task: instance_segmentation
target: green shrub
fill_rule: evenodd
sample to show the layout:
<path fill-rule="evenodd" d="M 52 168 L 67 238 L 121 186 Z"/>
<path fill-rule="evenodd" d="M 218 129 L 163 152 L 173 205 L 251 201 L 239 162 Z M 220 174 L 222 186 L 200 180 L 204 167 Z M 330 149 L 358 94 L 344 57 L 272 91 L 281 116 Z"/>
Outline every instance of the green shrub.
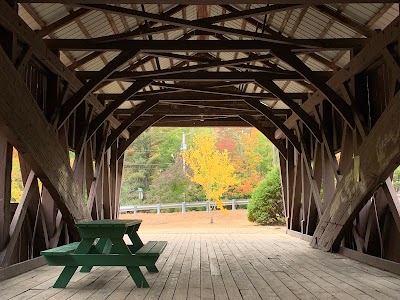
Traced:
<path fill-rule="evenodd" d="M 282 200 L 280 176 L 278 167 L 268 173 L 264 180 L 259 183 L 254 190 L 248 205 L 248 220 L 263 225 L 275 225 L 284 223 L 283 204 Z"/>

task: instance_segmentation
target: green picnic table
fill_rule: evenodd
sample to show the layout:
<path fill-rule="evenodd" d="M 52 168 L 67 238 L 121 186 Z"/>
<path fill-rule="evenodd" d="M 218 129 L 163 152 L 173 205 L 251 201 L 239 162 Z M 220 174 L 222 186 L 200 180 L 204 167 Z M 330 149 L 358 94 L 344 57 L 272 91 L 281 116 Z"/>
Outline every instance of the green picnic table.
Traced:
<path fill-rule="evenodd" d="M 142 221 L 140 220 L 98 220 L 94 221 L 82 222 L 75 224 L 80 234 L 81 241 L 46 250 L 41 252 L 50 266 L 65 266 L 62 272 L 53 286 L 56 288 L 65 288 L 78 267 L 82 265 L 81 272 L 90 272 L 93 266 L 125 266 L 135 283 L 137 287 L 150 287 L 139 267 L 144 265 L 149 272 L 159 272 L 155 265 L 158 258 L 166 246 L 167 241 L 150 241 L 144 245 L 137 233 Z M 126 233 L 130 239 L 133 245 L 127 245 L 123 238 Z"/>

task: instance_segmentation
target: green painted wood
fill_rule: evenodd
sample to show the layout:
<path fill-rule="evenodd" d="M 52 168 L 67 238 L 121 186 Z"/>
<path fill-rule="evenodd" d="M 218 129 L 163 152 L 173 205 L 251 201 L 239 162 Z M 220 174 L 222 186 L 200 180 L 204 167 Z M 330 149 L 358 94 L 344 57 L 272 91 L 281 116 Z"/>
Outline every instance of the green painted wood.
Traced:
<path fill-rule="evenodd" d="M 61 261 L 65 261 L 69 257 L 73 257 L 74 254 L 79 255 L 83 253 L 89 253 L 93 245 L 94 237 L 89 239 L 82 239 L 78 244 L 73 255 L 71 251 L 70 253 L 62 256 L 44 256 L 49 265 L 52 259 L 56 258 Z M 65 288 L 74 274 L 78 266 L 79 265 L 72 265 L 68 266 L 68 265 L 64 263 L 60 265 L 66 266 L 58 278 L 53 287 L 58 288 Z M 85 265 L 84 263 L 80 265 Z M 72 244 L 68 244 L 67 246 Z M 61 246 L 60 248 L 65 246 Z M 76 243 L 71 243 L 74 244 Z"/>
<path fill-rule="evenodd" d="M 138 288 L 149 288 L 149 285 L 143 274 L 138 266 L 129 266 L 131 267 L 127 267 L 128 271 L 135 283 Z"/>
<path fill-rule="evenodd" d="M 159 256 L 164 250 L 167 244 L 167 242 L 165 241 L 149 241 L 148 243 L 138 250 L 135 254 L 139 256 Z"/>
<path fill-rule="evenodd" d="M 53 286 L 55 288 L 65 288 L 68 284 L 70 280 L 74 274 L 77 268 L 77 266 L 69 266 L 65 267 L 60 275 L 56 281 Z"/>
<path fill-rule="evenodd" d="M 124 255 L 131 255 L 131 258 L 125 260 L 125 265 L 128 271 L 135 283 L 138 288 L 147 287 L 149 287 L 149 285 L 143 274 L 140 269 L 139 266 L 135 266 L 129 265 L 129 263 L 135 260 L 139 261 L 141 266 L 142 265 L 144 260 L 141 260 L 139 256 L 133 255 L 132 254 L 129 248 L 122 239 L 111 239 L 111 240 L 113 244 L 113 249 L 119 253 L 121 253 Z M 151 265 L 152 267 L 155 263 L 155 260 Z"/>
<path fill-rule="evenodd" d="M 142 221 L 143 220 L 99 220 L 83 222 L 77 223 L 76 226 L 78 230 L 81 237 L 84 238 L 94 237 L 97 238 L 122 238 L 125 233 L 133 235 L 132 233 L 137 231 Z"/>
<path fill-rule="evenodd" d="M 112 242 L 107 238 L 102 238 L 100 239 L 99 239 L 96 245 L 92 246 L 92 247 L 89 253 L 92 254 L 110 254 L 112 247 Z M 90 272 L 93 267 L 94 266 L 87 265 L 86 266 L 82 266 L 82 268 L 80 269 L 80 273 L 81 272 L 87 273 Z"/>
<path fill-rule="evenodd" d="M 105 228 L 112 227 L 110 228 L 119 227 L 127 227 L 134 226 L 139 224 L 143 221 L 138 219 L 132 220 L 116 220 L 106 219 L 104 220 L 98 220 L 81 222 L 77 223 L 76 226 L 78 228 L 102 228 L 107 227 Z"/>
<path fill-rule="evenodd" d="M 122 239 L 125 233 L 127 228 L 125 227 L 103 227 L 105 228 L 97 227 L 82 227 L 77 229 L 82 239 L 83 238 L 117 238 Z"/>
<path fill-rule="evenodd" d="M 150 241 L 147 243 L 137 251 L 136 252 L 135 254 L 139 256 L 147 256 L 147 253 L 158 243 L 155 241 Z"/>
<path fill-rule="evenodd" d="M 167 244 L 167 241 L 158 241 L 156 245 L 148 252 L 148 256 L 159 256 L 164 250 Z"/>
<path fill-rule="evenodd" d="M 129 246 L 130 251 L 133 253 L 134 253 L 140 249 L 142 246 L 143 248 L 143 243 L 137 233 L 138 228 L 139 230 L 140 223 L 128 228 L 127 232 L 126 232 L 130 239 L 132 243 L 133 244 Z"/>
<path fill-rule="evenodd" d="M 146 266 L 147 269 L 149 273 L 158 273 L 159 271 L 155 265 L 153 266 Z"/>
<path fill-rule="evenodd" d="M 76 242 L 72 243 L 55 248 L 50 249 L 39 252 L 44 256 L 63 256 L 73 252 L 78 248 L 79 244 L 79 242 Z"/>
<path fill-rule="evenodd" d="M 71 254 L 63 256 L 50 256 L 45 258 L 49 266 L 83 266 L 87 265 L 98 266 L 153 266 L 159 257 L 147 256 L 143 257 L 132 254 Z"/>
<path fill-rule="evenodd" d="M 71 244 L 48 250 L 42 252 L 48 264 L 56 266 L 64 266 L 64 269 L 55 283 L 54 287 L 63 288 L 67 285 L 78 267 L 82 265 L 81 272 L 90 272 L 93 266 L 125 266 L 138 288 L 150 287 L 139 267 L 143 266 L 147 268 L 149 272 L 159 272 L 155 264 L 167 243 L 164 241 L 153 241 L 144 245 L 137 233 L 142 220 L 96 220 L 98 221 L 82 222 L 77 224 L 77 228 L 82 238 L 81 242 Z M 134 245 L 126 245 L 123 239 L 124 234 L 128 235 Z M 98 243 L 93 243 L 97 238 L 99 238 Z M 134 254 L 139 250 L 139 255 Z"/>

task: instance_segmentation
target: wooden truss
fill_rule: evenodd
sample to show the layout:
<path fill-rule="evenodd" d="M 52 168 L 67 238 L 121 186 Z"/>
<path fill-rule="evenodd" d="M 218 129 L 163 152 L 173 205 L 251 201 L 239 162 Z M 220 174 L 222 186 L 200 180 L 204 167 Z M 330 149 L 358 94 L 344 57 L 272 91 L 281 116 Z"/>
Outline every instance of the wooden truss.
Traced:
<path fill-rule="evenodd" d="M 382 9 L 366 24 L 361 24 L 341 12 L 349 1 L 333 1 L 342 4 L 337 7 L 326 5 L 330 1 L 285 1 L 278 4 L 241 8 L 231 1 L 217 6 L 224 13 L 210 16 L 206 3 L 196 5 L 197 19 L 192 21 L 186 17 L 190 4 L 185 1 L 158 13 L 146 11 L 146 4 L 137 9 L 134 1 L 77 1 L 61 0 L 19 1 L 22 7 L 41 28 L 35 32 L 18 15 L 16 2 L 0 0 L 0 164 L 0 265 L 5 266 L 35 257 L 41 250 L 79 239 L 73 223 L 82 220 L 118 217 L 124 152 L 139 135 L 152 126 L 253 126 L 265 135 L 279 150 L 285 214 L 289 230 L 312 236 L 312 246 L 326 251 L 335 250 L 340 246 L 394 261 L 400 260 L 398 244 L 393 245 L 390 241 L 400 239 L 400 204 L 390 178 L 400 159 L 399 97 L 400 75 L 399 59 L 400 21 L 399 16 L 380 33 L 370 28 L 392 5 L 383 1 Z M 320 36 L 312 39 L 296 38 L 295 32 L 310 7 L 330 19 Z M 98 11 L 103 13 L 114 34 L 93 37 L 82 22 L 82 18 Z M 67 14 L 49 23 L 45 22 L 29 3 L 42 2 L 66 4 Z M 20 203 L 11 203 L 11 166 L 14 159 L 19 159 L 24 188 Z M 335 21 L 356 33 L 352 37 L 330 39 L 326 36 Z M 59 31 L 75 23 L 83 33 L 84 39 L 65 39 Z M 291 32 L 284 31 L 294 10 L 300 11 Z M 274 14 L 286 13 L 280 28 L 272 26 Z M 350 52 L 350 61 L 343 69 L 339 59 Z M 325 54 L 329 51 L 339 51 L 334 60 Z M 114 17 L 120 19 L 125 30 L 118 29 Z M 128 19 L 139 20 L 134 28 L 129 27 Z M 243 24 L 237 28 L 225 24 L 239 21 Z M 103 62 L 95 68 L 87 67 L 97 61 Z M 318 62 L 318 72 L 308 61 Z M 69 59 L 71 63 L 63 64 L 59 58 Z M 132 6 L 112 5 L 127 2 Z M 77 58 L 76 51 L 84 54 Z M 248 30 L 247 24 L 256 30 Z"/>

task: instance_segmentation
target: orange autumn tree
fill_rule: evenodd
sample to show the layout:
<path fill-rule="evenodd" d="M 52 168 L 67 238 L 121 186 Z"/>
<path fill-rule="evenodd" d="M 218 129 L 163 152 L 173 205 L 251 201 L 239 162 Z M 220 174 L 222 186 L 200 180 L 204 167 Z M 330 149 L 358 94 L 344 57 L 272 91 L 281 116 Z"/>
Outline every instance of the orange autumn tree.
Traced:
<path fill-rule="evenodd" d="M 192 147 L 190 147 L 188 151 L 183 154 L 186 164 L 191 168 L 192 173 L 188 175 L 192 181 L 202 186 L 205 192 L 207 199 L 215 201 L 218 208 L 222 210 L 224 209 L 221 198 L 223 194 L 227 192 L 230 187 L 238 183 L 238 181 L 235 175 L 235 169 L 230 160 L 227 149 L 221 152 L 216 148 L 216 138 L 212 135 L 208 133 L 202 133 L 194 138 Z"/>

